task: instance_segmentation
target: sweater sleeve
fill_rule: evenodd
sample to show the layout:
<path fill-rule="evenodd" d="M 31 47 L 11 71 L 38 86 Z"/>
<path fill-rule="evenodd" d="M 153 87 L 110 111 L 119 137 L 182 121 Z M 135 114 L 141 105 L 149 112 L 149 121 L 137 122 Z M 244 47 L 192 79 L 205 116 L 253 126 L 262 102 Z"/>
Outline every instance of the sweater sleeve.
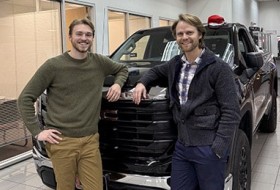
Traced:
<path fill-rule="evenodd" d="M 115 77 L 114 83 L 118 84 L 122 87 L 127 79 L 128 75 L 128 68 L 124 64 L 118 63 L 105 56 L 99 55 L 99 57 L 102 61 L 104 70 L 106 75 L 114 75 Z"/>
<path fill-rule="evenodd" d="M 138 82 L 142 83 L 145 87 L 148 87 L 159 84 L 159 83 L 167 81 L 169 68 L 169 64 L 171 64 L 170 62 L 166 62 L 166 63 L 159 65 L 156 66 L 147 71 L 140 79 Z"/>
<path fill-rule="evenodd" d="M 52 79 L 53 72 L 47 60 L 47 62 L 45 63 L 38 69 L 30 80 L 24 88 L 19 96 L 17 101 L 19 113 L 20 113 L 24 123 L 33 136 L 35 136 L 39 133 L 41 132 L 40 125 L 40 124 L 37 117 L 35 113 L 35 103 L 37 99 L 44 91 L 49 85 Z"/>

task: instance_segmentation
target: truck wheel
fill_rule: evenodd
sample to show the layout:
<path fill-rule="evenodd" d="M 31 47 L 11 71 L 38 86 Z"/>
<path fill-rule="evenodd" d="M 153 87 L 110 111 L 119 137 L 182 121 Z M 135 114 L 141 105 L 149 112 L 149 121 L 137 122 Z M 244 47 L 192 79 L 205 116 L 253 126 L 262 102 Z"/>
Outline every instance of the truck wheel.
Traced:
<path fill-rule="evenodd" d="M 238 136 L 236 141 L 236 145 L 234 151 L 233 172 L 233 190 L 250 190 L 251 184 L 251 154 L 250 147 L 248 139 L 246 135 L 242 130 L 238 130 Z"/>
<path fill-rule="evenodd" d="M 261 122 L 259 129 L 262 132 L 267 133 L 271 133 L 275 131 L 276 130 L 277 118 L 277 110 L 276 97 L 276 93 L 274 89 L 272 91 L 272 101 L 270 111 L 268 115 L 264 115 Z"/>

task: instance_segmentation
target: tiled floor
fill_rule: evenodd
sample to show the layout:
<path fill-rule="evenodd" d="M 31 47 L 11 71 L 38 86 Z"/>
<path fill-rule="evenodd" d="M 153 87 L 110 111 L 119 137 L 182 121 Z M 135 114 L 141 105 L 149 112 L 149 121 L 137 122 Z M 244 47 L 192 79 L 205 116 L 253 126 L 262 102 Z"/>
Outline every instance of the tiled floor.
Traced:
<path fill-rule="evenodd" d="M 32 159 L 28 159 L 28 160 L 22 162 L 6 168 L 0 170 L 0 189 L 3 190 L 52 190 L 41 183 L 41 180 L 37 174 L 35 168 L 35 166 Z"/>
<path fill-rule="evenodd" d="M 278 123 L 278 127 L 275 133 L 269 134 L 265 134 L 259 133 L 255 134 L 253 139 L 252 156 L 252 190 L 280 190 L 280 117 L 278 117 Z M 43 185 L 40 179 L 35 170 L 35 166 L 31 158 L 27 160 L 22 162 L 6 168 L 0 170 L 0 189 L 3 190 L 51 190 L 51 189 Z M 280 100 L 278 97 L 278 116 L 280 112 L 279 110 Z"/>

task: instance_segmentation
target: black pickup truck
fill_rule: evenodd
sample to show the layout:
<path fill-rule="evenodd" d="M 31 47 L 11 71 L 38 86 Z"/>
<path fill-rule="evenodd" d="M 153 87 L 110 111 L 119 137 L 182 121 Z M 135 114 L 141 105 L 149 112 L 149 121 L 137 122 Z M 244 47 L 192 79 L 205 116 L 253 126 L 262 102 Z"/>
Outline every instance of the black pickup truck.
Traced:
<path fill-rule="evenodd" d="M 114 60 L 126 64 L 129 68 L 129 77 L 124 87 L 119 101 L 112 103 L 103 98 L 99 124 L 100 142 L 100 148 L 102 156 L 104 172 L 104 188 L 111 190 L 166 190 L 170 189 L 171 158 L 177 135 L 169 109 L 169 100 L 165 83 L 152 87 L 149 92 L 149 98 L 142 101 L 140 105 L 136 105 L 131 101 L 132 92 L 137 80 L 150 68 L 167 61 L 175 55 L 179 54 L 180 50 L 171 33 L 170 26 L 137 31 L 123 43 L 110 57 Z M 251 183 L 251 157 L 252 135 L 258 130 L 265 132 L 274 132 L 276 128 L 277 111 L 276 106 L 277 79 L 276 68 L 271 52 L 259 52 L 246 27 L 237 23 L 226 23 L 213 26 L 205 24 L 207 30 L 205 38 L 206 46 L 230 65 L 236 77 L 236 85 L 238 85 L 242 118 L 239 127 L 236 131 L 228 161 L 225 182 L 225 189 L 241 190 L 250 189 Z M 37 170 L 44 184 L 52 188 L 56 185 L 51 163 L 46 154 L 43 143 L 33 139 L 33 156 Z M 43 94 L 38 101 L 38 116 L 43 128 L 47 107 L 47 101 L 46 94 Z M 113 77 L 108 77 L 104 83 L 104 98 L 108 87 L 113 83 Z"/>

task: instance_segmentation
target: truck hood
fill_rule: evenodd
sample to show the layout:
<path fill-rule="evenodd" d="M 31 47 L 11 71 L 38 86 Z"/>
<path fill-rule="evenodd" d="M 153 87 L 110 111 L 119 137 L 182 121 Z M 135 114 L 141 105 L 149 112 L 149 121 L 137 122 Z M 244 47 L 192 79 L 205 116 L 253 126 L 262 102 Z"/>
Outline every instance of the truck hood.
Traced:
<path fill-rule="evenodd" d="M 141 77 L 145 73 L 150 69 L 151 69 L 152 66 L 157 65 L 153 63 L 146 62 L 146 64 L 145 64 L 142 62 L 136 63 L 138 62 L 133 62 L 135 63 L 129 63 L 125 64 L 128 66 L 128 72 L 129 72 L 127 80 L 125 84 L 124 83 L 124 88 L 133 88 L 136 84 L 137 82 Z M 106 76 L 104 83 L 104 87 L 110 87 L 114 82 L 115 77 L 111 75 L 107 77 Z M 158 64 L 160 64 L 159 62 Z"/>

